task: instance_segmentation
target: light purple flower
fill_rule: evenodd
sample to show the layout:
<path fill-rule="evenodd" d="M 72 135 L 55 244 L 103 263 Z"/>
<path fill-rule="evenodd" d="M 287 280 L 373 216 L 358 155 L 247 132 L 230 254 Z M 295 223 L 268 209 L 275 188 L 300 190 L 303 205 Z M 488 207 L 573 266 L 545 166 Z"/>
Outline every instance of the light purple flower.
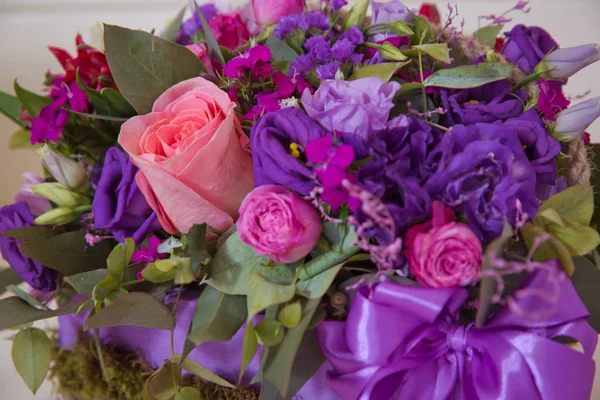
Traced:
<path fill-rule="evenodd" d="M 390 111 L 393 107 L 393 97 L 401 85 L 395 82 L 384 83 L 379 77 L 369 77 L 352 81 L 332 80 L 326 80 L 322 82 L 320 88 L 313 94 L 305 90 L 302 96 L 302 102 L 307 113 L 310 117 L 317 121 L 327 130 L 359 135 L 365 137 L 369 134 L 385 128 L 388 120 Z"/>
<path fill-rule="evenodd" d="M 15 203 L 23 202 L 27 203 L 32 214 L 35 217 L 39 216 L 52 209 L 50 202 L 45 198 L 33 193 L 30 187 L 44 182 L 44 178 L 33 173 L 25 173 L 21 176 L 25 177 L 25 181 L 16 194 L 14 198 Z"/>
<path fill-rule="evenodd" d="M 600 45 L 594 44 L 587 44 L 574 47 L 558 49 L 549 54 L 535 69 L 535 72 L 540 73 L 546 78 L 556 80 L 566 80 L 582 69 L 595 62 L 600 60 Z"/>
<path fill-rule="evenodd" d="M 600 97 L 596 97 L 596 98 L 585 101 L 560 112 L 556 116 L 556 124 L 551 134 L 558 140 L 562 142 L 567 142 L 572 140 L 583 133 L 600 115 Z"/>
<path fill-rule="evenodd" d="M 317 77 L 321 80 L 325 80 L 334 79 L 337 72 L 339 68 L 339 64 L 338 63 L 334 61 L 335 62 L 330 62 L 321 66 L 317 67 L 316 71 L 317 75 Z"/>

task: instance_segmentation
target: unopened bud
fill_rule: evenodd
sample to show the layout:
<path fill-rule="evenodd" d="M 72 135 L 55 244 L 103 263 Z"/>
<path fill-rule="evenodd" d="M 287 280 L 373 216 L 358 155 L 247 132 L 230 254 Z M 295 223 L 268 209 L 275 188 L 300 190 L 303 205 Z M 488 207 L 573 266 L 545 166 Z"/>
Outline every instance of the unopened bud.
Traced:
<path fill-rule="evenodd" d="M 54 178 L 66 188 L 72 189 L 82 185 L 86 182 L 87 175 L 85 169 L 80 164 L 73 160 L 67 158 L 53 151 L 48 145 L 44 145 L 37 153 L 46 168 Z"/>
<path fill-rule="evenodd" d="M 30 188 L 32 192 L 49 200 L 59 206 L 73 208 L 75 208 L 79 206 L 91 204 L 91 200 L 87 197 L 67 189 L 59 183 L 41 183 L 43 184 L 32 185 Z"/>
<path fill-rule="evenodd" d="M 554 127 L 552 130 L 552 136 L 562 142 L 568 142 L 574 139 L 583 133 L 600 115 L 600 96 L 583 102 L 560 112 L 556 116 L 556 122 Z"/>
<path fill-rule="evenodd" d="M 64 225 L 72 221 L 77 217 L 77 213 L 71 209 L 67 207 L 60 207 L 49 211 L 36 218 L 34 222 L 38 225 L 58 225 L 56 226 Z"/>
<path fill-rule="evenodd" d="M 546 79 L 557 80 L 566 80 L 582 69 L 595 62 L 600 60 L 600 46 L 597 44 L 587 44 L 573 47 L 558 49 L 547 55 L 538 65 L 535 69 L 535 73 L 539 74 Z"/>

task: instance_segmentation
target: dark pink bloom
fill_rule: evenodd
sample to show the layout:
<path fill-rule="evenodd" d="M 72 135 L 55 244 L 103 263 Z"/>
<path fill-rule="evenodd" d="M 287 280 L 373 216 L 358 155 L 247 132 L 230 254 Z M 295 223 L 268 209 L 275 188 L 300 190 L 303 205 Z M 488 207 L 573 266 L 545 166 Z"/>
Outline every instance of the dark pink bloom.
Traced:
<path fill-rule="evenodd" d="M 166 258 L 168 255 L 164 253 L 159 253 L 158 250 L 159 245 L 163 242 L 155 236 L 151 236 L 148 240 L 148 248 L 141 248 L 133 254 L 132 261 L 136 263 L 145 263 L 144 267 L 138 272 L 137 277 L 140 281 L 143 279 L 141 275 L 142 271 L 151 263 L 159 259 Z"/>
<path fill-rule="evenodd" d="M 277 89 L 277 93 L 279 93 L 282 99 L 289 98 L 297 91 L 297 93 L 302 94 L 307 87 L 312 94 L 314 91 L 311 85 L 304 79 L 300 75 L 290 76 L 286 75 L 279 71 L 278 71 L 273 74 L 273 82 Z"/>
<path fill-rule="evenodd" d="M 265 112 L 276 111 L 281 109 L 281 99 L 278 93 L 261 92 L 256 95 L 258 105 L 253 107 L 248 113 L 244 115 L 244 119 L 252 121 L 256 118 L 262 116 Z"/>
<path fill-rule="evenodd" d="M 250 38 L 250 34 L 248 29 L 238 14 L 217 14 L 209 23 L 209 25 L 212 30 L 219 45 L 223 46 L 231 50 L 233 50 L 247 42 Z"/>
<path fill-rule="evenodd" d="M 269 68 L 264 65 L 271 60 L 272 56 L 270 49 L 267 46 L 259 45 L 245 50 L 245 52 L 234 58 L 227 63 L 223 70 L 224 77 L 235 79 L 250 73 L 264 77 L 265 73 Z M 269 63 L 270 69 L 272 73 L 272 67 Z"/>
<path fill-rule="evenodd" d="M 546 118 L 555 121 L 557 113 L 568 108 L 570 101 L 564 96 L 561 83 L 554 81 L 548 81 L 543 78 L 539 80 L 540 95 L 539 93 L 538 107 L 539 111 L 543 113 Z"/>

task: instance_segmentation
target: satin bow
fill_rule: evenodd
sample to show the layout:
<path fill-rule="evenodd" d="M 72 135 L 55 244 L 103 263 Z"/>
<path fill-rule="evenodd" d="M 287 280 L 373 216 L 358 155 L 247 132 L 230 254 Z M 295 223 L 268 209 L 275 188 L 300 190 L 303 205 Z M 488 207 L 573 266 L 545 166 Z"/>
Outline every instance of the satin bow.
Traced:
<path fill-rule="evenodd" d="M 328 383 L 342 399 L 378 400 L 399 399 L 405 400 L 484 399 L 553 399 L 586 400 L 590 398 L 595 369 L 592 356 L 599 337 L 585 320 L 589 315 L 568 278 L 560 281 L 560 291 L 548 318 L 535 321 L 530 317 L 540 312 L 540 301 L 528 296 L 514 298 L 517 306 L 526 313 L 515 313 L 506 305 L 493 315 L 482 328 L 458 323 L 459 312 L 468 295 L 464 288 L 448 288 L 436 289 L 382 282 L 371 288 L 362 286 L 358 291 L 346 322 L 326 321 L 319 326 L 317 332 L 321 349 L 334 369 L 328 372 Z M 521 287 L 533 290 L 544 290 L 544 273 L 532 272 Z M 584 354 L 551 339 L 558 336 L 567 336 L 579 341 L 584 349 Z"/>

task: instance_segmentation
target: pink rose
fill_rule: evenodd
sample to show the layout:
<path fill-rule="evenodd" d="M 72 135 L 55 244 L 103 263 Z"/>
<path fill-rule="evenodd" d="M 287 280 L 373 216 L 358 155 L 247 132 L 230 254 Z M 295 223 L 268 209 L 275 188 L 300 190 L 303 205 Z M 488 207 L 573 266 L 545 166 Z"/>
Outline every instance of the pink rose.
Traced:
<path fill-rule="evenodd" d="M 289 15 L 300 13 L 304 11 L 304 0 L 252 0 L 252 3 L 257 23 L 263 26 L 271 25 L 277 23 L 280 19 L 282 17 Z"/>
<path fill-rule="evenodd" d="M 217 41 L 220 45 L 232 50 L 246 43 L 250 39 L 250 34 L 248 29 L 238 14 L 232 13 L 234 14 L 217 14 L 209 23 L 210 27 L 214 34 Z"/>
<path fill-rule="evenodd" d="M 406 254 L 411 272 L 420 283 L 429 287 L 439 287 L 466 286 L 473 283 L 478 279 L 483 259 L 482 249 L 480 241 L 467 225 L 455 222 L 455 217 L 451 210 L 438 201 L 433 201 L 432 220 L 420 225 L 410 228 L 406 235 L 405 244 Z"/>
<path fill-rule="evenodd" d="M 132 118 L 122 125 L 119 142 L 140 170 L 136 177 L 137 183 L 151 207 L 156 211 L 162 227 L 169 233 L 186 233 L 193 224 L 206 223 L 217 230 L 224 231 L 231 227 L 238 214 L 238 209 L 245 196 L 254 187 L 251 154 L 243 149 L 248 140 L 239 127 L 234 111 L 236 104 L 230 101 L 228 95 L 214 84 L 202 78 L 193 78 L 171 87 L 156 100 L 151 113 Z"/>
<path fill-rule="evenodd" d="M 319 239 L 321 231 L 321 221 L 319 215 L 311 204 L 282 186 L 272 185 L 266 185 L 254 189 L 244 200 L 239 211 L 240 217 L 236 224 L 241 240 L 250 245 L 257 253 L 265 255 L 276 262 L 285 264 L 297 261 L 309 254 Z"/>
<path fill-rule="evenodd" d="M 194 53 L 200 60 L 206 68 L 208 74 L 214 77 L 217 77 L 213 64 L 212 59 L 205 44 L 201 43 L 199 44 L 193 44 L 185 46 L 188 49 Z"/>

